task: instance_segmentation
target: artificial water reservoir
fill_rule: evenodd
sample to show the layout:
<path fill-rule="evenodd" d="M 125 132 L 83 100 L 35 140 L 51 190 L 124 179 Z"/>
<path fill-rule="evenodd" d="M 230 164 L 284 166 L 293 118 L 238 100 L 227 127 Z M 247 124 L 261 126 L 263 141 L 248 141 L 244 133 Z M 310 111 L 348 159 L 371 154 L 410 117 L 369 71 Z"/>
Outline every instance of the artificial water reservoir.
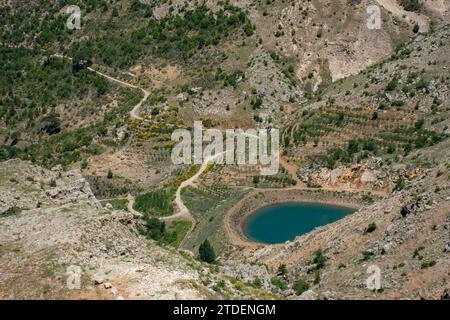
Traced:
<path fill-rule="evenodd" d="M 254 241 L 269 244 L 283 243 L 289 240 L 293 240 L 297 236 L 302 235 L 312 230 L 317 227 L 326 225 L 336 221 L 354 212 L 354 209 L 324 204 L 312 203 L 284 203 L 265 207 L 252 214 L 245 222 L 243 228 L 245 235 L 250 239 Z"/>

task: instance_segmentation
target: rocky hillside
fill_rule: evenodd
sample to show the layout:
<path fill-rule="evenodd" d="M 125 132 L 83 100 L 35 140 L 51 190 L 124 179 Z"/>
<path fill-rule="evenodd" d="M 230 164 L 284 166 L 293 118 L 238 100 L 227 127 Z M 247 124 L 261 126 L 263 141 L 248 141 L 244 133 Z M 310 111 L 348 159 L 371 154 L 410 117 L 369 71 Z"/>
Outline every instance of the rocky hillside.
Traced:
<path fill-rule="evenodd" d="M 214 0 L 199 1 L 169 0 L 76 1 L 81 11 L 81 29 L 66 28 L 68 1 L 0 1 L 0 169 L 0 298 L 204 299 L 209 298 L 244 298 L 329 299 L 448 298 L 450 239 L 449 193 L 450 59 L 450 2 L 445 0 Z M 279 127 L 282 141 L 281 169 L 275 176 L 260 177 L 258 166 L 208 166 L 196 183 L 183 191 L 183 199 L 193 218 L 171 234 L 171 241 L 150 240 L 148 219 L 175 213 L 174 199 L 178 186 L 195 174 L 196 166 L 175 167 L 170 158 L 172 148 L 171 135 L 176 128 L 190 128 L 194 120 L 202 120 L 206 129 Z M 287 191 L 293 194 L 314 194 L 314 200 L 323 200 L 322 188 L 331 196 L 348 192 L 364 204 L 358 212 L 331 225 L 322 227 L 283 245 L 266 246 L 231 243 L 233 239 L 224 239 L 225 228 L 238 228 L 224 224 L 233 207 L 249 194 Z M 201 264 L 192 252 L 174 248 L 179 245 L 197 252 L 199 244 L 208 238 L 219 254 L 220 265 Z M 367 268 L 373 265 L 381 269 L 382 287 L 375 292 L 366 289 Z M 380 9 L 380 28 L 368 28 L 368 6 L 375 5 Z M 73 291 L 66 285 L 74 270 L 81 273 L 81 288 Z M 143 218 L 131 213 L 141 211 Z"/>
<path fill-rule="evenodd" d="M 235 258 L 244 254 L 247 261 L 258 261 L 266 265 L 271 277 L 290 284 L 303 283 L 305 289 L 304 298 L 325 299 L 448 299 L 450 290 L 449 282 L 450 254 L 450 160 L 447 155 L 438 166 L 408 180 L 395 191 L 383 199 L 362 207 L 359 211 L 331 225 L 319 228 L 286 244 L 253 249 L 249 248 L 239 252 Z M 372 291 L 367 288 L 366 281 L 370 275 L 367 270 L 372 264 L 381 269 L 381 288 L 377 291 Z M 281 293 L 288 297 L 292 296 L 293 292 L 286 284 Z M 284 264 L 287 271 L 280 273 L 279 267 Z M 448 141 L 439 147 L 449 150 Z"/>
<path fill-rule="evenodd" d="M 18 160 L 11 160 L 0 164 L 0 298 L 6 299 L 186 299 L 264 297 L 274 297 L 270 293 L 242 284 L 236 290 L 229 281 L 238 282 L 235 278 L 217 272 L 215 268 L 199 263 L 190 252 L 178 251 L 169 247 L 162 247 L 153 241 L 148 240 L 138 233 L 137 226 L 142 222 L 129 212 L 102 208 L 78 170 L 64 171 L 60 168 L 49 170 Z M 81 289 L 71 290 L 67 285 L 72 269 L 81 268 Z"/>
<path fill-rule="evenodd" d="M 439 152 L 440 148 L 428 148 L 423 153 L 419 150 L 438 144 L 448 138 L 450 121 L 448 103 L 450 96 L 448 71 L 450 64 L 447 53 L 450 46 L 450 28 L 445 26 L 433 32 L 418 36 L 408 43 L 398 46 L 396 53 L 356 75 L 340 80 L 324 90 L 323 94 L 317 97 L 319 101 L 306 104 L 295 113 L 284 133 L 285 152 L 292 164 L 299 166 L 298 174 L 301 179 L 309 184 L 326 186 L 346 179 L 352 184 L 357 184 L 360 179 L 376 181 L 382 186 L 389 186 L 386 177 L 395 182 L 405 169 L 410 174 L 417 174 L 422 168 L 437 164 L 439 158 L 444 155 Z M 373 168 L 371 176 L 362 177 L 357 168 L 353 168 L 356 161 L 360 166 Z"/>
<path fill-rule="evenodd" d="M 355 213 L 331 225 L 319 228 L 286 244 L 265 247 L 245 246 L 231 257 L 245 256 L 244 261 L 258 261 L 266 265 L 271 281 L 278 284 L 282 295 L 293 298 L 294 291 L 304 292 L 300 297 L 310 299 L 444 299 L 449 298 L 450 236 L 450 167 L 448 131 L 449 121 L 449 94 L 448 61 L 449 30 L 448 25 L 428 34 L 419 36 L 409 43 L 399 46 L 394 55 L 356 75 L 337 82 L 324 91 L 324 96 L 299 111 L 285 133 L 286 153 L 290 160 L 290 165 L 298 165 L 297 175 L 307 186 L 339 189 L 368 187 L 372 191 L 384 189 L 387 193 L 382 199 L 363 206 Z M 372 292 L 365 284 L 371 274 L 367 269 L 372 266 L 381 271 L 381 288 Z"/>

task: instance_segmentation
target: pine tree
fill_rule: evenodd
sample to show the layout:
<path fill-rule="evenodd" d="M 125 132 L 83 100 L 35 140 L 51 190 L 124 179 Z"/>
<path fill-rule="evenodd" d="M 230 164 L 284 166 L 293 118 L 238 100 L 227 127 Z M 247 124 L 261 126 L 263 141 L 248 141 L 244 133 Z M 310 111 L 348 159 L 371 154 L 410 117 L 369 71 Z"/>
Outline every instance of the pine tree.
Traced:
<path fill-rule="evenodd" d="M 200 246 L 199 249 L 199 257 L 201 261 L 209 263 L 214 263 L 216 259 L 216 255 L 213 248 L 207 238 Z"/>

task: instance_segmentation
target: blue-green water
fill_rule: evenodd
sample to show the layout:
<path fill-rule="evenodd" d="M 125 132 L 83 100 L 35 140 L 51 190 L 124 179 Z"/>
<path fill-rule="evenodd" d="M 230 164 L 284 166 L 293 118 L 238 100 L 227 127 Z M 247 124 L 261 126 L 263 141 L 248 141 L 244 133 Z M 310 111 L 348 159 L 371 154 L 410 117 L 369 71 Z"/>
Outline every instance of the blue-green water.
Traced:
<path fill-rule="evenodd" d="M 289 240 L 293 240 L 297 236 L 307 233 L 317 227 L 325 225 L 336 221 L 355 211 L 353 209 L 313 203 L 285 203 L 271 206 L 260 209 L 248 218 L 243 228 L 246 235 L 249 239 L 259 242 L 268 244 L 283 243 Z"/>

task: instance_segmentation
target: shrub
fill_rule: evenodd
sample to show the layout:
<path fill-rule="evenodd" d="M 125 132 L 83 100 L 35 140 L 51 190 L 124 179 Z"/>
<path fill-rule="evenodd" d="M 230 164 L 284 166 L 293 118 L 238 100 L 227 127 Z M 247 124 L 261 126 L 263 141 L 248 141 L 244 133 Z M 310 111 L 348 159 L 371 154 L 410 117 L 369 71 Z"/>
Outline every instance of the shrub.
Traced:
<path fill-rule="evenodd" d="M 82 169 L 86 169 L 88 166 L 88 162 L 85 160 L 83 160 L 80 165 L 81 170 Z"/>
<path fill-rule="evenodd" d="M 378 117 L 378 112 L 373 112 L 372 116 L 372 120 L 377 120 L 379 116 Z"/>
<path fill-rule="evenodd" d="M 400 0 L 400 3 L 406 11 L 417 11 L 421 9 L 421 2 L 420 4 L 419 0 Z"/>
<path fill-rule="evenodd" d="M 395 79 L 393 79 L 387 84 L 386 91 L 393 91 L 397 88 L 398 84 L 397 79 L 393 78 Z"/>
<path fill-rule="evenodd" d="M 418 130 L 422 129 L 425 123 L 425 119 L 423 118 L 419 119 L 415 124 L 415 129 Z"/>
<path fill-rule="evenodd" d="M 278 273 L 282 275 L 286 275 L 287 273 L 287 269 L 286 264 L 280 264 L 278 268 Z"/>
<path fill-rule="evenodd" d="M 433 267 L 436 263 L 436 261 L 432 260 L 434 261 L 424 261 L 422 262 L 420 267 L 421 269 L 425 269 L 431 267 Z"/>
<path fill-rule="evenodd" d="M 309 285 L 304 279 L 300 279 L 296 281 L 293 286 L 293 289 L 297 295 L 301 295 L 301 294 L 309 289 Z"/>
<path fill-rule="evenodd" d="M 262 283 L 261 279 L 257 276 L 256 276 L 252 283 L 252 286 L 256 288 L 260 288 L 262 287 Z"/>
<path fill-rule="evenodd" d="M 153 116 L 155 116 L 159 114 L 160 112 L 159 108 L 155 107 L 153 109 L 152 107 L 151 114 Z"/>
<path fill-rule="evenodd" d="M 428 86 L 429 84 L 427 80 L 423 78 L 421 78 L 416 84 L 416 89 L 419 90 L 428 89 Z"/>
<path fill-rule="evenodd" d="M 377 149 L 377 144 L 375 140 L 373 139 L 368 139 L 363 142 L 363 150 L 375 152 L 374 151 L 378 150 Z"/>
<path fill-rule="evenodd" d="M 372 196 L 371 194 L 365 194 L 362 196 L 362 200 L 366 203 L 371 204 L 375 202 L 375 201 Z"/>
<path fill-rule="evenodd" d="M 320 274 L 320 270 L 315 270 L 314 275 L 314 284 L 316 285 L 320 283 L 321 279 Z"/>
<path fill-rule="evenodd" d="M 369 224 L 367 228 L 366 228 L 364 232 L 365 234 L 370 233 L 371 233 L 376 230 L 377 227 L 375 222 L 373 222 Z"/>
<path fill-rule="evenodd" d="M 388 154 L 392 154 L 396 151 L 396 147 L 395 144 L 391 144 L 393 143 L 389 144 L 387 148 L 387 152 Z"/>
<path fill-rule="evenodd" d="M 113 177 L 113 172 L 110 170 L 108 170 L 107 177 L 108 179 L 112 179 Z"/>
<path fill-rule="evenodd" d="M 244 25 L 244 31 L 247 37 L 248 36 L 252 36 L 254 32 L 254 29 L 252 24 L 248 22 Z"/>
<path fill-rule="evenodd" d="M 56 134 L 60 132 L 60 130 L 61 132 L 59 115 L 56 113 L 50 113 L 50 114 L 44 117 L 41 121 L 41 131 L 45 132 L 50 135 Z"/>
<path fill-rule="evenodd" d="M 257 97 L 254 101 L 253 99 L 251 103 L 253 109 L 257 109 L 261 107 L 263 103 L 263 101 L 261 97 Z"/>
<path fill-rule="evenodd" d="M 351 154 L 357 153 L 359 150 L 359 144 L 357 140 L 354 139 L 349 141 L 347 151 Z"/>
<path fill-rule="evenodd" d="M 396 183 L 396 185 L 394 189 L 395 190 L 403 190 L 406 186 L 406 184 L 404 180 L 405 179 L 399 178 Z"/>
<path fill-rule="evenodd" d="M 369 260 L 371 256 L 372 258 L 373 254 L 373 253 L 369 251 L 363 251 L 362 253 L 363 257 L 362 260 L 365 261 Z"/>
<path fill-rule="evenodd" d="M 413 253 L 413 259 L 418 258 L 416 259 L 422 260 L 423 258 L 423 257 L 420 253 L 421 251 L 425 249 L 422 245 L 421 247 L 415 249 Z"/>
<path fill-rule="evenodd" d="M 287 285 L 286 281 L 283 280 L 275 277 L 271 279 L 271 284 L 276 287 L 283 291 L 287 289 Z"/>
<path fill-rule="evenodd" d="M 311 262 L 316 265 L 316 269 L 319 269 L 324 267 L 325 266 L 326 258 L 321 249 L 319 249 L 315 251 L 313 258 Z"/>

